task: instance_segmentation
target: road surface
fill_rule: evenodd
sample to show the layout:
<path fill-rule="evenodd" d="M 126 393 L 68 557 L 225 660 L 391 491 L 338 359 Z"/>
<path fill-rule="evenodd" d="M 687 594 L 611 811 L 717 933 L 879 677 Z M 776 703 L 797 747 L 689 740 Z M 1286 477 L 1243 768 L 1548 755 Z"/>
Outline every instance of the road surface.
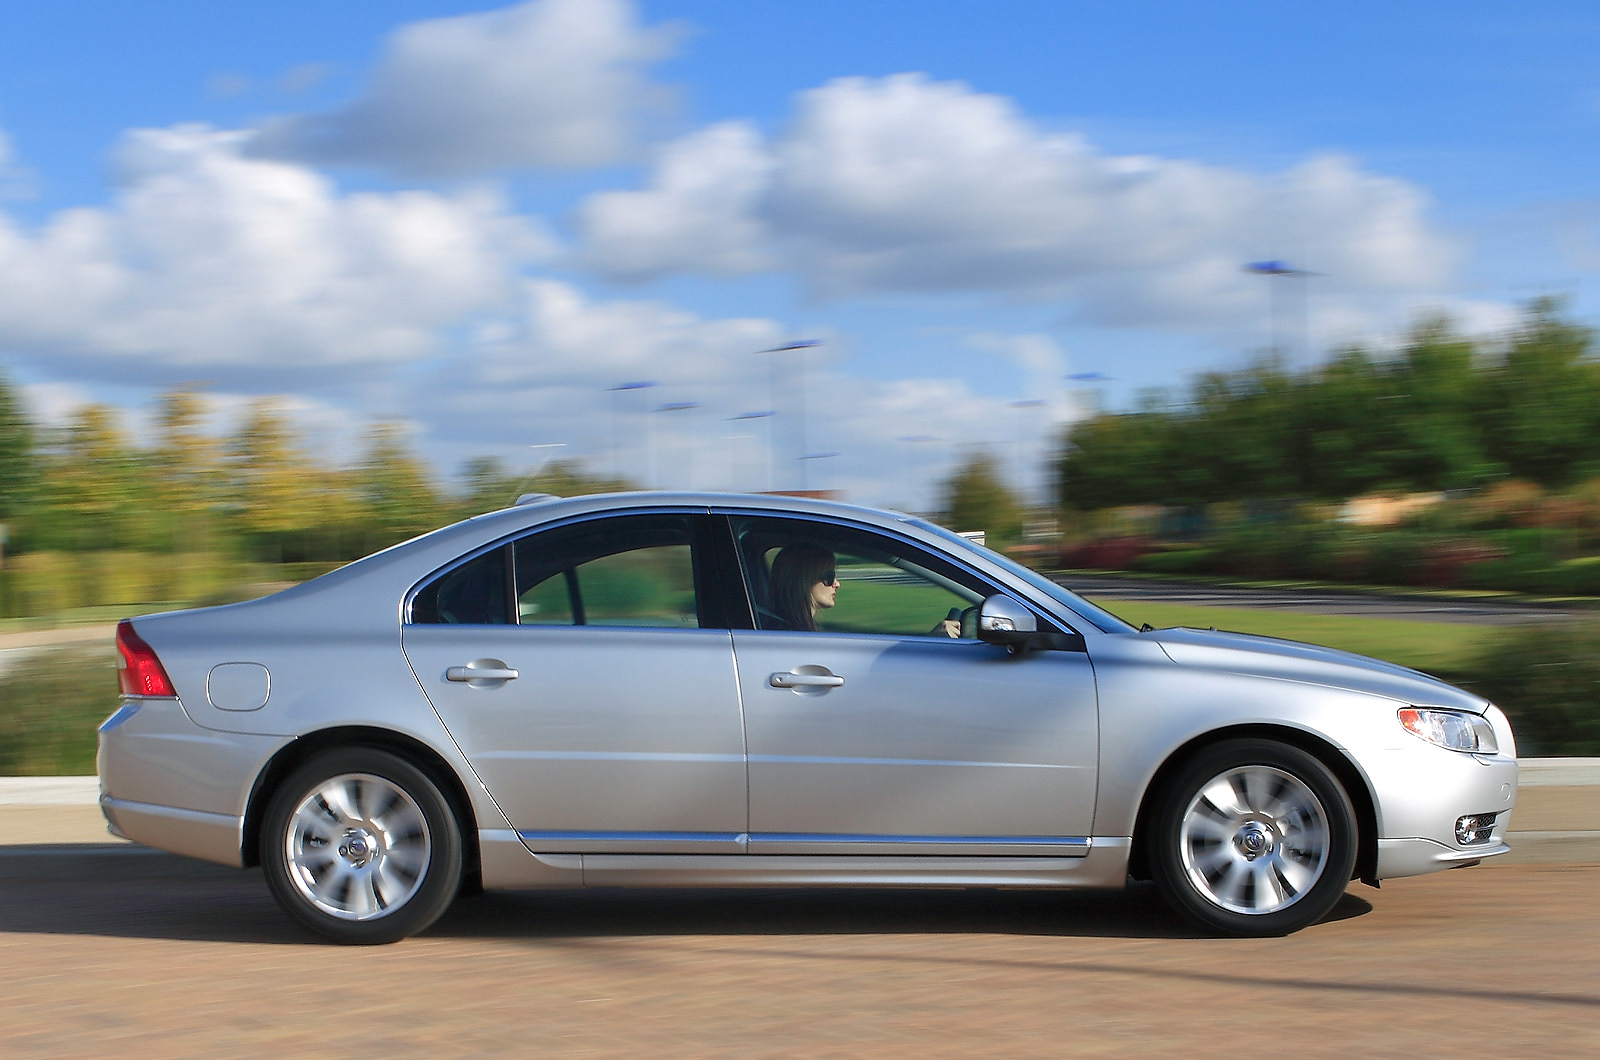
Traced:
<path fill-rule="evenodd" d="M 324 946 L 291 925 L 272 905 L 259 873 L 232 873 L 171 859 L 130 858 L 127 872 L 68 878 L 0 869 L 0 1054 L 12 1060 L 34 1057 L 172 1058 L 225 1056 L 761 1058 L 1120 1057 L 1571 1057 L 1600 1055 L 1600 865 L 1486 866 L 1350 890 L 1330 920 L 1283 940 L 1197 938 L 1144 887 L 1114 893 L 671 891 L 495 894 L 462 901 L 429 934 L 386 948 Z"/>

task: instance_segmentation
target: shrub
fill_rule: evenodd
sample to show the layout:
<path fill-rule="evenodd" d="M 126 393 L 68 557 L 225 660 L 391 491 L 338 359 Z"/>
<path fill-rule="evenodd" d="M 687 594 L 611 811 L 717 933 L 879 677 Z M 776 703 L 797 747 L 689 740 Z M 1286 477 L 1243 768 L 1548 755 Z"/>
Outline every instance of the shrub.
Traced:
<path fill-rule="evenodd" d="M 1544 626 L 1507 633 L 1461 680 L 1466 686 L 1494 701 L 1507 713 L 1517 734 L 1519 756 L 1600 756 L 1600 619 L 1570 626 Z"/>
<path fill-rule="evenodd" d="M 1122 536 L 1091 541 L 1063 550 L 1060 559 L 1061 566 L 1068 569 L 1109 570 L 1128 570 L 1136 561 L 1156 546 L 1149 538 L 1134 536 Z"/>
<path fill-rule="evenodd" d="M 117 708 L 117 684 L 114 652 L 109 645 L 99 650 L 83 647 L 53 649 L 31 654 L 0 675 L 0 775 L 79 775 L 94 774 L 98 724 Z"/>

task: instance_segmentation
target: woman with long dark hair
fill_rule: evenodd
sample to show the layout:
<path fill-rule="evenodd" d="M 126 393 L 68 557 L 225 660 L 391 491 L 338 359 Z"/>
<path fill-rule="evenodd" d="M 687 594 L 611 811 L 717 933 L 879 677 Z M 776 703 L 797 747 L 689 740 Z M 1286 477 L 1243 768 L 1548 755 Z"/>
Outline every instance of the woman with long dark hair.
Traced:
<path fill-rule="evenodd" d="M 839 586 L 834 553 L 812 543 L 798 543 L 784 547 L 773 560 L 770 578 L 772 609 L 783 622 L 779 628 L 808 631 L 817 631 L 817 611 L 834 607 Z"/>

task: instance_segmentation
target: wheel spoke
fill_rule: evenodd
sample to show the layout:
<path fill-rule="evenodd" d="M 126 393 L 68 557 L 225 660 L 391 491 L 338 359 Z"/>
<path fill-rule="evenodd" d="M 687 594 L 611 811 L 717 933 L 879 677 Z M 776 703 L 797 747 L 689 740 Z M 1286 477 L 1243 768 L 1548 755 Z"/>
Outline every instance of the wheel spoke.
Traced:
<path fill-rule="evenodd" d="M 351 787 L 355 783 L 353 778 L 340 778 L 326 784 L 318 791 L 317 796 L 329 810 L 332 818 L 342 825 L 347 825 L 361 819 Z"/>
<path fill-rule="evenodd" d="M 1250 864 L 1253 889 L 1251 897 L 1253 908 L 1258 912 L 1268 912 L 1281 907 L 1289 902 L 1293 896 L 1283 885 L 1276 870 L 1276 859 L 1269 857 L 1263 857 Z"/>
<path fill-rule="evenodd" d="M 1239 817 L 1248 811 L 1241 791 L 1233 782 L 1232 775 L 1217 778 L 1201 790 L 1198 801 L 1203 805 L 1208 804 L 1215 812 L 1218 819 L 1229 820 Z"/>
<path fill-rule="evenodd" d="M 1249 813 L 1266 813 L 1277 800 L 1281 787 L 1281 775 L 1275 771 L 1259 767 L 1253 767 L 1237 771 L 1234 775 L 1238 778 L 1236 782 L 1242 802 Z"/>
<path fill-rule="evenodd" d="M 1316 860 L 1308 861 L 1293 856 L 1281 855 L 1273 859 L 1275 871 L 1293 896 L 1303 893 L 1311 887 L 1320 876 L 1320 866 Z"/>
<path fill-rule="evenodd" d="M 1221 905 L 1234 908 L 1240 907 L 1246 901 L 1246 893 L 1250 883 L 1250 871 L 1246 865 L 1236 860 L 1231 860 L 1221 875 L 1210 883 L 1210 892 Z"/>
<path fill-rule="evenodd" d="M 1213 847 L 1204 851 L 1192 850 L 1192 862 L 1195 870 L 1207 881 L 1212 881 L 1218 878 L 1236 859 L 1231 847 L 1225 845 Z"/>
<path fill-rule="evenodd" d="M 1203 847 L 1210 844 L 1227 844 L 1235 833 L 1231 824 L 1207 815 L 1193 817 L 1184 825 L 1187 842 L 1193 847 Z"/>

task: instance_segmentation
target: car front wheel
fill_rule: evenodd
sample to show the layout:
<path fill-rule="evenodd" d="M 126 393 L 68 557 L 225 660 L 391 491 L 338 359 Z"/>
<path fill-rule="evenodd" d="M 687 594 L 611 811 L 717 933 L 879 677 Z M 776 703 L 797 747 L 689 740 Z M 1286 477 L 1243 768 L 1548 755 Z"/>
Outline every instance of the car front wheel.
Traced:
<path fill-rule="evenodd" d="M 438 786 L 414 765 L 389 752 L 373 749 L 345 749 L 319 755 L 291 773 L 270 801 L 261 840 L 261 863 L 271 892 L 287 914 L 312 931 L 339 943 L 370 944 L 393 942 L 426 929 L 447 909 L 459 886 L 462 868 L 462 845 L 458 823 Z"/>
<path fill-rule="evenodd" d="M 1310 753 L 1270 740 L 1239 740 L 1218 744 L 1199 753 L 1165 787 L 1155 820 L 1151 866 L 1161 893 L 1178 912 L 1210 931 L 1237 936 L 1266 936 L 1286 934 L 1322 919 L 1340 898 L 1350 878 L 1356 854 L 1356 821 L 1349 797 L 1333 774 Z"/>

